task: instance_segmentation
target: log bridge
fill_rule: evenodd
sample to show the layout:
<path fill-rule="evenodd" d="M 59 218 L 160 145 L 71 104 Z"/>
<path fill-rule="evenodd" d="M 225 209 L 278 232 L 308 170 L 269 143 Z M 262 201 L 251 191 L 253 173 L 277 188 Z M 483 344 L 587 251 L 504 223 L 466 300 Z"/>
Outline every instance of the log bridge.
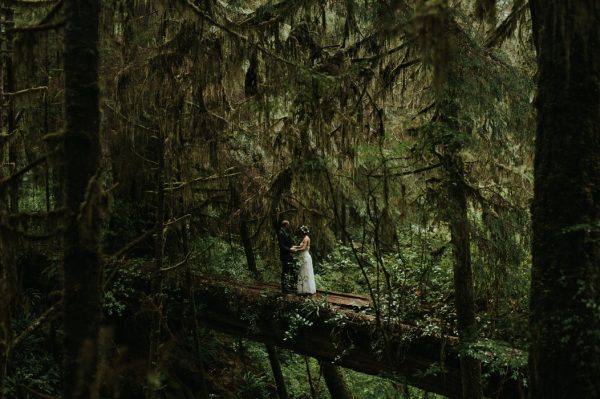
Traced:
<path fill-rule="evenodd" d="M 458 353 L 458 341 L 456 337 L 427 335 L 414 326 L 401 323 L 380 321 L 373 315 L 369 298 L 363 296 L 339 292 L 319 291 L 314 296 L 306 297 L 281 293 L 278 285 L 261 282 L 236 282 L 221 276 L 209 275 L 195 275 L 194 295 L 200 310 L 198 316 L 206 327 L 228 334 L 276 346 L 361 372 L 396 380 L 427 391 L 453 398 L 461 398 L 461 383 Z M 508 368 L 491 370 L 484 365 L 484 395 L 490 398 L 526 398 L 526 393 L 522 381 L 511 377 L 515 375 L 525 375 L 524 370 L 516 370 Z"/>

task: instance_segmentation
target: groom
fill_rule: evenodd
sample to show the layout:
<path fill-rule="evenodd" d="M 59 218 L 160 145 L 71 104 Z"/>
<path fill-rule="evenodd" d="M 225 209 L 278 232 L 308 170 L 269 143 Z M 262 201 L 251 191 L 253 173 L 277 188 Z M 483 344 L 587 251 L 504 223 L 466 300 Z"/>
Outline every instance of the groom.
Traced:
<path fill-rule="evenodd" d="M 296 252 L 296 251 L 292 249 L 293 243 L 292 239 L 289 234 L 289 221 L 283 220 L 281 223 L 281 227 L 277 235 L 280 253 L 280 259 L 282 263 L 281 284 L 283 294 L 284 293 L 291 293 L 295 292 L 295 277 L 296 272 L 295 267 L 295 262 L 292 254 Z"/>

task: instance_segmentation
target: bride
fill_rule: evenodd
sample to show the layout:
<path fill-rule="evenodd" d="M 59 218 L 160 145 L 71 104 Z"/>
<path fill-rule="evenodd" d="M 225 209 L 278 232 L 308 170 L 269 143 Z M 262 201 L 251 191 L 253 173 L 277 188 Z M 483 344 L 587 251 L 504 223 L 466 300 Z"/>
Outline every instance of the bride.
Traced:
<path fill-rule="evenodd" d="M 297 292 L 299 294 L 312 294 L 316 293 L 316 287 L 313 270 L 312 258 L 309 252 L 310 244 L 309 230 L 307 226 L 301 226 L 300 230 L 303 236 L 302 242 L 298 245 L 291 248 L 300 253 L 300 263 L 301 263 L 298 275 Z"/>

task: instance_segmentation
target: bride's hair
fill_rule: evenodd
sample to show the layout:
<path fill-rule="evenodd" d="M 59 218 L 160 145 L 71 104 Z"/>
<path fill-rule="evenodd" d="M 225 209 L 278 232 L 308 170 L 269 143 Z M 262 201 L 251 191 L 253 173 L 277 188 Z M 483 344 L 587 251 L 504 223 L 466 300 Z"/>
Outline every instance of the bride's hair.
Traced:
<path fill-rule="evenodd" d="M 310 232 L 308 227 L 306 226 L 302 226 L 301 225 L 300 230 L 303 234 L 308 235 L 309 233 Z"/>

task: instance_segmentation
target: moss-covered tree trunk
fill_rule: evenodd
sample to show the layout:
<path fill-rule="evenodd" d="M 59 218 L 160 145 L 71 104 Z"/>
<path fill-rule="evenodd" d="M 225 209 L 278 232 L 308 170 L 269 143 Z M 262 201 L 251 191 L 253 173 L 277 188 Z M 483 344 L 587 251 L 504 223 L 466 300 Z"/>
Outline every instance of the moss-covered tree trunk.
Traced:
<path fill-rule="evenodd" d="M 352 393 L 349 388 L 343 375 L 338 366 L 332 364 L 328 362 L 321 362 L 321 365 L 324 378 L 332 399 L 352 399 L 353 397 Z"/>
<path fill-rule="evenodd" d="M 90 398 L 97 367 L 97 341 L 102 309 L 101 279 L 102 275 L 102 263 L 99 247 L 100 238 L 99 187 L 97 172 L 100 153 L 99 127 L 98 44 L 98 20 L 99 0 L 64 0 L 64 9 L 66 21 L 64 59 L 65 93 L 65 126 L 61 174 L 64 184 L 64 205 L 67 212 L 66 229 L 64 236 L 64 261 L 63 318 L 64 322 L 63 399 Z"/>
<path fill-rule="evenodd" d="M 14 275 L 14 243 L 12 235 L 8 230 L 0 226 L 0 298 L 2 298 L 0 305 L 0 398 L 3 397 L 4 382 L 6 377 L 10 346 L 12 342 L 13 334 L 11 326 L 11 306 L 14 288 L 11 283 Z M 0 84 L 3 94 L 0 98 L 0 129 L 3 134 L 9 134 L 15 129 L 11 127 L 11 121 L 15 121 L 12 109 L 12 100 L 3 93 L 12 91 L 12 85 L 11 34 L 7 31 L 12 25 L 13 11 L 2 3 L 0 10 L 0 24 L 2 28 L 0 34 Z M 9 176 L 15 168 L 7 167 L 14 158 L 13 147 L 9 140 L 3 140 L 0 144 L 0 180 Z M 16 186 L 14 182 L 9 188 L 9 196 L 5 196 L 4 192 L 0 192 L 0 213 L 7 213 L 14 210 L 15 203 L 13 197 L 14 192 Z"/>
<path fill-rule="evenodd" d="M 472 357 L 465 354 L 464 350 L 470 345 L 477 340 L 477 327 L 474 300 L 472 268 L 470 248 L 470 232 L 467 203 L 467 189 L 465 178 L 464 164 L 461 154 L 466 138 L 461 130 L 456 85 L 460 84 L 461 78 L 458 65 L 455 61 L 450 61 L 448 76 L 442 96 L 439 101 L 439 118 L 443 132 L 442 138 L 443 152 L 441 159 L 445 174 L 445 198 L 447 202 L 443 205 L 450 231 L 453 256 L 453 272 L 457 326 L 460 344 L 463 350 L 460 356 L 460 362 L 463 399 L 478 399 L 482 397 L 481 374 L 481 365 L 479 361 Z"/>
<path fill-rule="evenodd" d="M 538 58 L 538 123 L 536 136 L 534 200 L 532 207 L 533 239 L 533 263 L 530 305 L 530 389 L 532 398 L 600 398 L 600 52 L 600 3 L 596 0 L 532 0 L 530 4 Z"/>
<path fill-rule="evenodd" d="M 466 189 L 464 185 L 464 165 L 457 145 L 448 145 L 444 157 L 444 165 L 446 169 L 447 177 L 446 189 L 447 195 L 447 208 L 454 262 L 453 267 L 455 302 L 457 317 L 457 325 L 460 344 L 463 350 L 477 340 L 477 328 L 473 292 L 473 282 L 470 249 L 470 236 L 467 209 Z M 479 361 L 463 353 L 460 356 L 460 362 L 463 399 L 477 399 L 482 397 L 481 376 L 481 366 Z"/>

